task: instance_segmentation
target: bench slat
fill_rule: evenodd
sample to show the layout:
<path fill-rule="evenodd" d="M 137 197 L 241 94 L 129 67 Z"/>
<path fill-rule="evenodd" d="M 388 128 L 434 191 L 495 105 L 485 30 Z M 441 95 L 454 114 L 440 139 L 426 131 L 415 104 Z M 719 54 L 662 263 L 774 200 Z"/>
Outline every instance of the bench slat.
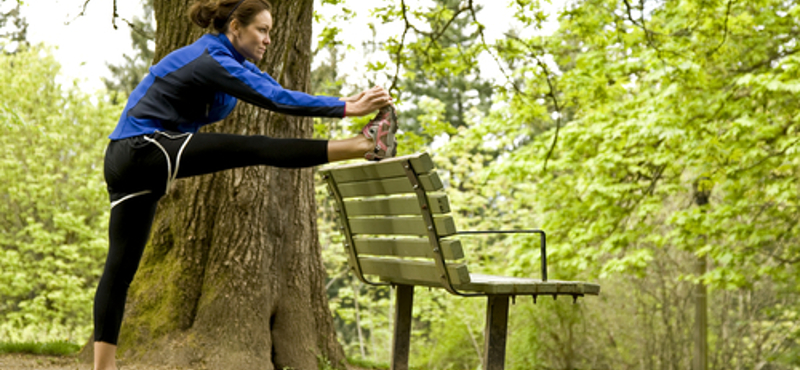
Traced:
<path fill-rule="evenodd" d="M 436 286 L 440 285 L 439 272 L 433 262 L 411 260 L 393 259 L 388 259 L 369 257 L 360 257 L 359 260 L 364 274 L 379 276 L 383 280 L 413 282 L 418 285 Z M 469 282 L 470 275 L 465 264 L 448 264 L 448 271 L 453 284 L 465 284 Z"/>
<path fill-rule="evenodd" d="M 348 217 L 358 216 L 379 215 L 420 215 L 420 206 L 416 195 L 390 198 L 353 199 L 344 201 L 345 207 Z M 450 207 L 446 194 L 432 194 L 427 196 L 432 214 L 441 214 L 450 212 Z"/>
<path fill-rule="evenodd" d="M 358 254 L 363 255 L 393 256 L 400 257 L 422 257 L 433 258 L 434 256 L 431 245 L 427 238 L 361 238 L 355 237 L 354 241 Z M 446 260 L 456 260 L 464 258 L 464 254 L 461 242 L 456 239 L 442 239 L 440 242 L 440 248 Z"/>
<path fill-rule="evenodd" d="M 382 195 L 386 195 L 412 193 L 414 190 L 408 178 L 404 175 L 401 177 L 396 177 L 377 180 L 351 182 L 338 185 L 339 192 L 343 198 Z M 431 192 L 443 189 L 443 185 L 438 175 L 434 172 L 425 174 L 419 176 L 420 182 L 424 190 Z"/>
<path fill-rule="evenodd" d="M 348 165 L 338 166 L 332 169 L 324 169 L 319 172 L 323 174 L 330 174 L 340 184 L 356 181 L 370 180 L 391 177 L 396 177 L 405 176 L 405 170 L 401 164 L 406 160 L 410 160 L 415 171 L 418 174 L 430 172 L 433 168 L 433 163 L 430 157 L 427 153 L 419 153 L 417 154 L 387 159 L 378 162 L 366 163 L 356 163 Z"/>
<path fill-rule="evenodd" d="M 394 235 L 409 235 L 426 236 L 428 231 L 422 217 L 382 217 L 380 218 L 349 218 L 349 224 L 352 234 Z M 455 224 L 451 216 L 439 216 L 433 218 L 438 236 L 447 236 L 455 234 L 456 230 Z"/>
<path fill-rule="evenodd" d="M 363 274 L 379 276 L 380 280 L 396 284 L 442 287 L 441 276 L 436 266 L 435 255 L 428 239 L 429 234 L 416 195 L 427 197 L 437 230 L 439 246 L 446 263 L 453 288 L 466 293 L 482 293 L 490 295 L 598 295 L 601 287 L 597 284 L 573 281 L 543 281 L 539 279 L 470 274 L 466 264 L 451 261 L 464 259 L 464 251 L 460 241 L 455 238 L 441 239 L 456 233 L 449 203 L 445 194 L 429 194 L 443 189 L 443 184 L 435 170 L 430 156 L 425 153 L 383 160 L 379 162 L 357 163 L 331 168 L 323 168 L 320 172 L 327 180 L 347 216 L 345 232 L 350 250 L 350 264 L 357 262 L 354 258 L 356 254 Z M 403 164 L 410 161 L 422 189 L 413 189 Z"/>

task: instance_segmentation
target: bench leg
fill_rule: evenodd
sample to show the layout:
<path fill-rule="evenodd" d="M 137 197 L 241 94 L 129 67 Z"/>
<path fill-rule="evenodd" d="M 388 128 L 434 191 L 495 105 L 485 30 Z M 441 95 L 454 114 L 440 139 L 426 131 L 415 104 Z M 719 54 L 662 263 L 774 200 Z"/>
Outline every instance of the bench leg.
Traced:
<path fill-rule="evenodd" d="M 393 342 L 392 347 L 392 353 L 391 370 L 408 370 L 409 351 L 412 315 L 414 286 L 404 285 L 396 285 L 396 293 Z"/>
<path fill-rule="evenodd" d="M 509 304 L 509 296 L 498 296 L 490 295 L 488 298 L 487 307 L 485 335 L 484 361 L 483 366 L 483 370 L 504 370 L 506 342 L 507 323 Z"/>

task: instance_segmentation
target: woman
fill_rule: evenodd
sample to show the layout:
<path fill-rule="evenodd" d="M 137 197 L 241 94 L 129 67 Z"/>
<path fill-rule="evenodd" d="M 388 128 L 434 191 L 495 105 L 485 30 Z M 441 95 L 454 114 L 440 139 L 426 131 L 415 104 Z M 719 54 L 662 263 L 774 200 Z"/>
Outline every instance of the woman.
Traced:
<path fill-rule="evenodd" d="M 269 33 L 274 25 L 268 0 L 225 0 L 206 2 L 201 0 L 190 8 L 190 19 L 202 28 L 212 25 L 215 32 L 205 35 L 192 44 L 173 52 L 151 68 L 150 73 L 132 93 L 115 130 L 111 135 L 105 159 L 105 174 L 112 207 L 109 229 L 109 253 L 95 299 L 94 314 L 95 370 L 116 370 L 115 353 L 128 287 L 136 271 L 151 229 L 157 203 L 175 179 L 251 165 L 265 165 L 297 168 L 362 157 L 373 160 L 394 156 L 396 149 L 396 120 L 389 93 L 379 86 L 347 98 L 321 97 L 284 89 L 273 79 L 248 60 L 259 61 L 270 43 Z M 277 112 L 294 115 L 330 117 L 363 116 L 380 109 L 378 116 L 363 129 L 361 135 L 344 140 L 278 139 L 268 137 L 205 133 L 196 133 L 201 126 L 222 120 L 233 110 L 238 99 Z"/>

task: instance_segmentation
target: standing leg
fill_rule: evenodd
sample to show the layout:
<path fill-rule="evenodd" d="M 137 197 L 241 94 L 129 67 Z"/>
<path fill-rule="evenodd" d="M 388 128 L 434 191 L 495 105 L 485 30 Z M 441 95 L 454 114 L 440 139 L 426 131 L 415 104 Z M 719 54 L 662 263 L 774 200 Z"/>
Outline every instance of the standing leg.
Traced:
<path fill-rule="evenodd" d="M 485 339 L 484 360 L 483 369 L 488 370 L 504 370 L 506 342 L 507 324 L 509 301 L 509 296 L 503 296 L 489 295 L 487 303 L 487 311 L 486 320 Z"/>
<path fill-rule="evenodd" d="M 104 270 L 95 298 L 94 310 L 95 370 L 116 369 L 114 357 L 128 289 L 138 267 L 141 257 L 149 236 L 159 197 L 150 193 L 125 200 L 112 208 L 109 226 L 109 251 Z"/>

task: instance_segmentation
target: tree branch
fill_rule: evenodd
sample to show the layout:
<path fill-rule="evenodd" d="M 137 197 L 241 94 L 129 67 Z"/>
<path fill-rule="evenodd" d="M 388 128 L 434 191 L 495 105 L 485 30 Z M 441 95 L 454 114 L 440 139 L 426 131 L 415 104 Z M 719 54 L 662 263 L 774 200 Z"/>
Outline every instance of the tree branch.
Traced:
<path fill-rule="evenodd" d="M 537 64 L 543 71 L 548 87 L 548 91 L 545 95 L 552 100 L 555 112 L 559 115 L 556 119 L 556 128 L 553 140 L 544 161 L 543 168 L 543 172 L 546 172 L 548 163 L 557 144 L 559 134 L 562 123 L 562 108 L 557 96 L 557 90 L 555 83 L 551 77 L 552 73 L 547 66 L 535 52 L 545 53 L 544 48 L 530 45 L 514 35 L 506 34 L 508 38 L 516 41 L 522 44 L 531 51 L 529 55 L 536 60 Z"/>
<path fill-rule="evenodd" d="M 455 19 L 462 13 L 471 9 L 468 7 L 463 7 L 458 10 L 448 21 L 442 28 L 439 32 L 435 34 L 432 38 L 425 51 L 425 54 L 427 54 L 432 46 L 436 43 L 441 36 L 443 36 L 446 31 Z"/>
<path fill-rule="evenodd" d="M 749 171 L 761 165 L 769 159 L 785 155 L 788 150 L 796 145 L 800 144 L 800 138 L 790 143 L 784 148 L 776 152 L 769 153 L 768 155 L 752 165 L 745 168 L 741 168 L 733 172 L 737 174 Z"/>
<path fill-rule="evenodd" d="M 628 0 L 623 0 L 625 6 L 628 19 L 633 25 L 641 28 L 645 33 L 646 44 L 656 50 L 658 59 L 662 61 L 663 64 L 669 65 L 663 57 L 664 50 L 658 46 L 656 44 L 653 37 L 655 35 L 662 35 L 664 34 L 648 29 L 644 17 L 644 0 L 641 3 L 639 7 L 640 17 L 638 21 L 633 17 L 632 12 L 633 7 Z M 671 50 L 665 50 L 671 54 L 682 57 L 686 57 L 682 54 Z M 620 16 L 613 12 L 612 12 L 616 17 Z"/>
<path fill-rule="evenodd" d="M 409 28 L 413 27 L 408 20 L 406 12 L 406 8 L 405 1 L 401 0 L 401 3 L 403 18 L 405 22 L 405 26 L 396 55 L 396 62 L 395 60 L 396 68 L 395 73 L 392 79 L 392 83 L 388 91 L 391 95 L 391 91 L 395 90 L 399 76 L 399 71 L 402 64 L 402 51 L 404 47 L 405 39 Z"/>
<path fill-rule="evenodd" d="M 69 25 L 76 20 L 81 17 L 85 15 L 86 9 L 88 5 L 91 0 L 85 0 L 84 4 L 83 4 L 81 12 L 77 15 L 70 21 L 67 21 L 63 24 L 68 25 Z"/>
<path fill-rule="evenodd" d="M 511 78 L 499 60 L 487 45 L 484 31 L 484 27 L 479 21 L 478 23 L 476 12 L 474 8 L 473 0 L 469 0 L 468 7 L 470 11 L 473 20 L 478 26 L 478 32 L 481 39 L 481 43 L 486 51 L 490 54 L 490 56 L 494 59 L 507 81 L 511 81 Z M 515 88 L 516 90 L 516 86 L 512 84 Z"/>
<path fill-rule="evenodd" d="M 409 30 L 412 30 L 417 33 L 430 38 L 430 40 L 423 54 L 427 55 L 433 45 L 435 45 L 459 15 L 468 10 L 471 10 L 472 5 L 471 2 L 468 6 L 459 8 L 453 15 L 439 30 L 435 30 L 431 32 L 422 31 L 410 22 L 406 8 L 405 0 L 401 0 L 402 13 L 402 17 L 405 25 L 401 40 L 400 45 L 396 54 L 396 70 L 392 79 L 392 83 L 389 89 L 390 94 L 395 88 L 399 77 L 399 72 L 402 61 L 402 56 L 401 54 L 404 47 L 405 38 Z"/>
<path fill-rule="evenodd" d="M 787 57 L 800 52 L 800 48 L 796 49 L 788 50 L 782 53 L 774 53 L 765 60 L 754 65 L 744 68 L 733 70 L 733 72 L 739 74 L 752 72 L 760 68 L 770 64 L 774 61 L 780 59 Z"/>
<path fill-rule="evenodd" d="M 120 17 L 119 16 L 117 9 L 117 0 L 113 0 L 113 9 L 112 24 L 114 29 L 117 30 L 118 28 L 116 24 L 116 19 Z"/>
<path fill-rule="evenodd" d="M 708 53 L 708 57 L 710 57 L 718 51 L 723 45 L 726 42 L 728 34 L 728 23 L 731 10 L 732 2 L 732 0 L 728 0 L 727 9 L 724 24 L 724 29 L 723 38 L 719 45 L 713 50 Z"/>

